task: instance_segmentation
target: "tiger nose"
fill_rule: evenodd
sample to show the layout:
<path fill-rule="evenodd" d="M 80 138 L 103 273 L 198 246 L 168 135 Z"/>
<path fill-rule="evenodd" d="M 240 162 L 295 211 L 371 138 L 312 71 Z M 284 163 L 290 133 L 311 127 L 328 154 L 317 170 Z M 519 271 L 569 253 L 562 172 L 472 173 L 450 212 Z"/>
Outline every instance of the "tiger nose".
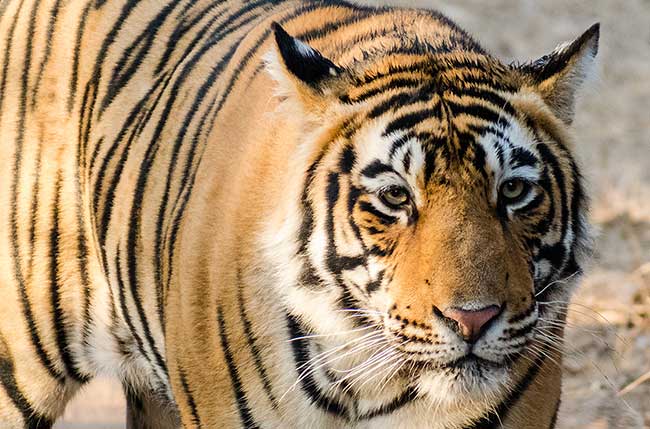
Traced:
<path fill-rule="evenodd" d="M 459 326 L 462 337 L 469 342 L 474 342 L 479 338 L 488 322 L 495 318 L 500 313 L 501 307 L 494 305 L 493 305 L 476 310 L 466 310 L 453 307 L 447 309 L 441 313 L 446 317 L 456 322 Z"/>

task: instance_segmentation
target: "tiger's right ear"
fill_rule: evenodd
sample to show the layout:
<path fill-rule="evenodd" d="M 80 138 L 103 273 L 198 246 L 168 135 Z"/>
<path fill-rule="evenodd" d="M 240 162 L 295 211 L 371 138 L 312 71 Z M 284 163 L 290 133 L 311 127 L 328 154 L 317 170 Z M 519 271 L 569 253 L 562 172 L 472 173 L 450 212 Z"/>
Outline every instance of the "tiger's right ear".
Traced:
<path fill-rule="evenodd" d="M 274 22 L 270 25 L 274 33 L 276 48 L 265 57 L 268 71 L 271 76 L 278 84 L 277 95 L 289 98 L 295 95 L 304 102 L 313 102 L 326 95 L 330 83 L 344 70 L 325 57 L 318 51 L 300 40 L 289 35 L 280 24 Z"/>
<path fill-rule="evenodd" d="M 519 70 L 532 78 L 532 85 L 556 115 L 567 124 L 571 124 L 573 119 L 576 95 L 585 81 L 595 74 L 595 59 L 598 51 L 599 37 L 599 23 L 593 25 L 574 41 L 560 45 L 551 53 L 533 62 L 519 66 Z"/>

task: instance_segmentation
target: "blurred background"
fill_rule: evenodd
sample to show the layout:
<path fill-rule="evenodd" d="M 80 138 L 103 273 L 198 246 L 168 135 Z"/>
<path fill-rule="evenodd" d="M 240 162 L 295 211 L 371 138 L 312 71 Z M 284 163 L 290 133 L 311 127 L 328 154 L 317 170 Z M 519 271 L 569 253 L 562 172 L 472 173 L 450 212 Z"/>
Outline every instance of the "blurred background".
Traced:
<path fill-rule="evenodd" d="M 594 265 L 584 279 L 571 307 L 567 332 L 563 405 L 558 426 L 563 429 L 584 428 L 628 428 L 640 417 L 650 429 L 650 0 L 490 0 L 438 0 L 398 1 L 384 3 L 435 8 L 446 14 L 479 40 L 485 48 L 506 61 L 533 59 L 551 51 L 558 43 L 578 36 L 594 22 L 601 22 L 600 78 L 587 89 L 578 105 L 575 126 L 578 156 L 589 181 L 592 198 L 592 220 L 600 229 Z M 124 426 L 124 401 L 119 384 L 100 379 L 93 382 L 75 399 L 55 428 L 120 428 Z"/>

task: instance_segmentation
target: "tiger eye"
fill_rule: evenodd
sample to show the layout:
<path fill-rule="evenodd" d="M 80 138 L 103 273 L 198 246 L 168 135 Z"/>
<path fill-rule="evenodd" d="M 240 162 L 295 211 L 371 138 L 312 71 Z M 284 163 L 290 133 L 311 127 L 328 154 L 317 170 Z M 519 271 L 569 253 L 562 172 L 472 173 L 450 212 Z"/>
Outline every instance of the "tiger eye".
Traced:
<path fill-rule="evenodd" d="M 385 204 L 392 207 L 399 207 L 405 205 L 409 200 L 409 194 L 404 188 L 395 186 L 389 188 L 381 193 L 380 197 Z"/>
<path fill-rule="evenodd" d="M 522 196 L 526 188 L 526 183 L 522 180 L 510 180 L 505 182 L 501 189 L 501 194 L 508 200 L 515 200 Z"/>

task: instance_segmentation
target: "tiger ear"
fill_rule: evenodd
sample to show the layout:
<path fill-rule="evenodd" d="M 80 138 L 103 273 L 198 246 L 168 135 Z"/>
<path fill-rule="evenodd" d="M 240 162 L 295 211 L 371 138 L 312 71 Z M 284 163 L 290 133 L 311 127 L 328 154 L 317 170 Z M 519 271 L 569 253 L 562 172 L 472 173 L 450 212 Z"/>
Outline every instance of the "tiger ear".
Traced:
<path fill-rule="evenodd" d="M 558 117 L 567 124 L 571 124 L 573 119 L 576 95 L 586 80 L 595 74 L 595 59 L 598 51 L 600 23 L 596 23 L 575 40 L 571 42 L 561 44 L 551 53 L 542 57 L 535 61 L 517 67 L 532 79 L 532 84 L 534 88 Z"/>
<path fill-rule="evenodd" d="M 326 58 L 318 51 L 307 44 L 288 34 L 280 24 L 274 22 L 270 25 L 274 34 L 276 49 L 266 56 L 267 70 L 278 85 L 277 95 L 289 98 L 296 95 L 304 103 L 314 102 L 323 97 L 326 93 L 334 79 L 342 73 L 343 69 L 334 64 L 331 60 Z"/>

